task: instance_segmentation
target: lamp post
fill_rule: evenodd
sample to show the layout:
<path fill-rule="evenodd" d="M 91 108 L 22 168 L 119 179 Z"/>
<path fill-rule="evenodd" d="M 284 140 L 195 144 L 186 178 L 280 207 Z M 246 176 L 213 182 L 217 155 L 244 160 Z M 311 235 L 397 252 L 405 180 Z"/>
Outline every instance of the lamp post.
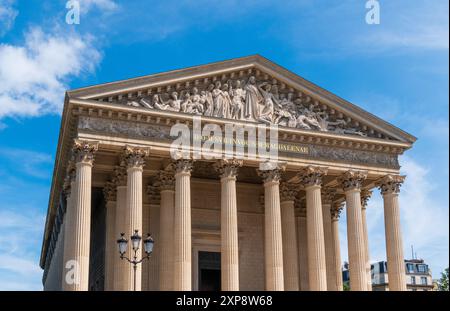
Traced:
<path fill-rule="evenodd" d="M 137 265 L 143 262 L 144 260 L 149 258 L 153 250 L 154 241 L 150 234 L 147 234 L 147 238 L 143 240 L 144 245 L 144 249 L 146 256 L 138 260 L 137 256 L 137 252 L 139 249 L 142 238 L 139 234 L 138 230 L 135 230 L 133 234 L 131 235 L 130 239 L 132 244 L 132 248 L 134 253 L 133 258 L 131 259 L 125 256 L 127 249 L 128 241 L 125 237 L 123 232 L 117 242 L 121 259 L 125 259 L 126 260 L 133 265 L 134 276 L 133 289 L 136 292 L 136 277 Z"/>

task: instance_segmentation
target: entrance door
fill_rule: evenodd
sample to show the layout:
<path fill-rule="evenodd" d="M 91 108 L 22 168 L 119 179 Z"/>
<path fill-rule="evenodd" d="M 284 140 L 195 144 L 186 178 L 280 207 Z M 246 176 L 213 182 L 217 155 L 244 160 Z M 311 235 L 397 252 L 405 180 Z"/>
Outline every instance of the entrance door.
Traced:
<path fill-rule="evenodd" d="M 221 291 L 221 259 L 220 252 L 211 252 L 199 251 L 198 256 L 198 267 L 199 291 Z"/>

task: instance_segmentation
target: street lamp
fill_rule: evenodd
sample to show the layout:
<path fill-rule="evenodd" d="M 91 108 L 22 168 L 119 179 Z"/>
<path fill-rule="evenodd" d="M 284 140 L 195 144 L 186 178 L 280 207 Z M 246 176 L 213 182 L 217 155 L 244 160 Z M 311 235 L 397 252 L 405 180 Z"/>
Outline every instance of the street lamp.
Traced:
<path fill-rule="evenodd" d="M 137 251 L 139 250 L 142 238 L 139 234 L 138 230 L 135 230 L 133 234 L 132 234 L 130 238 L 133 252 L 134 252 L 133 258 L 131 259 L 125 256 L 127 249 L 128 241 L 125 237 L 125 233 L 121 233 L 121 235 L 117 242 L 119 250 L 120 258 L 126 260 L 133 265 L 134 277 L 133 290 L 136 291 L 136 277 L 137 265 L 143 262 L 143 260 L 148 259 L 153 251 L 154 241 L 150 234 L 147 234 L 147 238 L 144 241 L 144 249 L 146 256 L 138 260 L 137 255 Z"/>

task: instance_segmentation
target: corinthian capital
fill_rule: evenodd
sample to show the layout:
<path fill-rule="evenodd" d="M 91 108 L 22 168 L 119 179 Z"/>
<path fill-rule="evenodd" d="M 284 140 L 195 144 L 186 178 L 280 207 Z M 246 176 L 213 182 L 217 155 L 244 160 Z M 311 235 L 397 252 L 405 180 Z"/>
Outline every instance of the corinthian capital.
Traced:
<path fill-rule="evenodd" d="M 243 161 L 242 160 L 234 159 L 223 159 L 218 162 L 214 164 L 214 167 L 218 173 L 219 173 L 221 178 L 236 178 L 239 168 L 243 165 Z"/>
<path fill-rule="evenodd" d="M 343 203 L 336 203 L 331 206 L 331 216 L 332 220 L 339 220 L 340 214 L 343 208 Z"/>
<path fill-rule="evenodd" d="M 356 190 L 360 190 L 361 188 L 363 183 L 367 176 L 367 172 L 363 171 L 355 171 L 351 170 L 346 172 L 338 178 L 338 181 L 341 185 L 344 191 Z"/>
<path fill-rule="evenodd" d="M 361 205 L 363 209 L 367 207 L 368 200 L 369 200 L 372 195 L 372 191 L 370 190 L 365 189 L 361 191 Z"/>
<path fill-rule="evenodd" d="M 124 159 L 127 166 L 127 168 L 141 168 L 143 167 L 145 163 L 145 159 L 149 154 L 149 149 L 145 148 L 130 146 L 126 145 L 124 149 Z"/>
<path fill-rule="evenodd" d="M 380 190 L 382 195 L 389 194 L 397 194 L 400 192 L 400 188 L 403 183 L 405 179 L 405 176 L 395 175 L 388 175 L 380 179 L 376 184 L 376 185 Z"/>
<path fill-rule="evenodd" d="M 173 167 L 175 171 L 176 174 L 184 173 L 185 174 L 190 174 L 193 168 L 193 161 L 189 159 L 178 159 L 180 160 L 175 160 L 173 163 Z"/>
<path fill-rule="evenodd" d="M 327 174 L 328 169 L 323 167 L 310 166 L 306 166 L 308 167 L 303 168 L 297 175 L 300 180 L 301 184 L 305 187 L 315 186 L 319 186 L 322 184 L 322 180 L 323 176 Z"/>
<path fill-rule="evenodd" d="M 170 169 L 166 170 L 161 170 L 158 174 L 158 181 L 159 187 L 161 191 L 168 190 L 174 190 L 175 188 L 175 182 L 174 173 L 173 169 Z"/>
<path fill-rule="evenodd" d="M 333 201 L 335 197 L 336 193 L 337 190 L 335 188 L 325 187 L 321 190 L 322 199 L 322 203 L 325 204 L 332 204 Z"/>
<path fill-rule="evenodd" d="M 279 182 L 281 179 L 282 172 L 284 171 L 284 167 L 280 167 L 278 168 L 267 170 L 257 170 L 257 174 L 262 178 L 264 183 L 275 182 Z"/>
<path fill-rule="evenodd" d="M 290 201 L 294 201 L 294 203 L 298 192 L 297 187 L 296 185 L 285 182 L 282 182 L 280 186 L 280 196 L 281 202 Z"/>
<path fill-rule="evenodd" d="M 85 163 L 92 164 L 94 160 L 94 155 L 95 153 L 98 149 L 98 143 L 96 142 L 83 141 L 81 140 L 75 139 L 74 143 L 72 147 L 72 151 L 73 161 L 76 163 Z"/>

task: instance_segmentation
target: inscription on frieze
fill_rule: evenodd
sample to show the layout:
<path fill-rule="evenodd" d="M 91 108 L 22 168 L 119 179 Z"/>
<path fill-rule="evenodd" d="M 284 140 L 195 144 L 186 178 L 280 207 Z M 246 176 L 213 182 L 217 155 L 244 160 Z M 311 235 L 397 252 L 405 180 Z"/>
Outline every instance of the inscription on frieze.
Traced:
<path fill-rule="evenodd" d="M 331 146 L 307 144 L 300 144 L 296 143 L 279 141 L 276 145 L 271 145 L 270 148 L 277 148 L 280 156 L 285 156 L 312 159 L 327 160 L 348 163 L 353 163 L 399 169 L 398 157 L 394 154 L 371 151 L 356 150 Z M 149 139 L 161 142 L 171 143 L 176 137 L 170 136 L 170 127 L 163 125 L 147 124 L 143 123 L 81 116 L 78 122 L 78 130 L 88 132 L 112 135 L 116 135 L 120 137 L 129 137 L 141 139 Z M 223 144 L 232 144 L 235 146 L 241 145 L 246 146 L 257 143 L 246 139 L 234 139 L 231 141 L 225 141 L 221 137 Z M 204 136 L 193 138 L 203 142 L 211 138 Z"/>

